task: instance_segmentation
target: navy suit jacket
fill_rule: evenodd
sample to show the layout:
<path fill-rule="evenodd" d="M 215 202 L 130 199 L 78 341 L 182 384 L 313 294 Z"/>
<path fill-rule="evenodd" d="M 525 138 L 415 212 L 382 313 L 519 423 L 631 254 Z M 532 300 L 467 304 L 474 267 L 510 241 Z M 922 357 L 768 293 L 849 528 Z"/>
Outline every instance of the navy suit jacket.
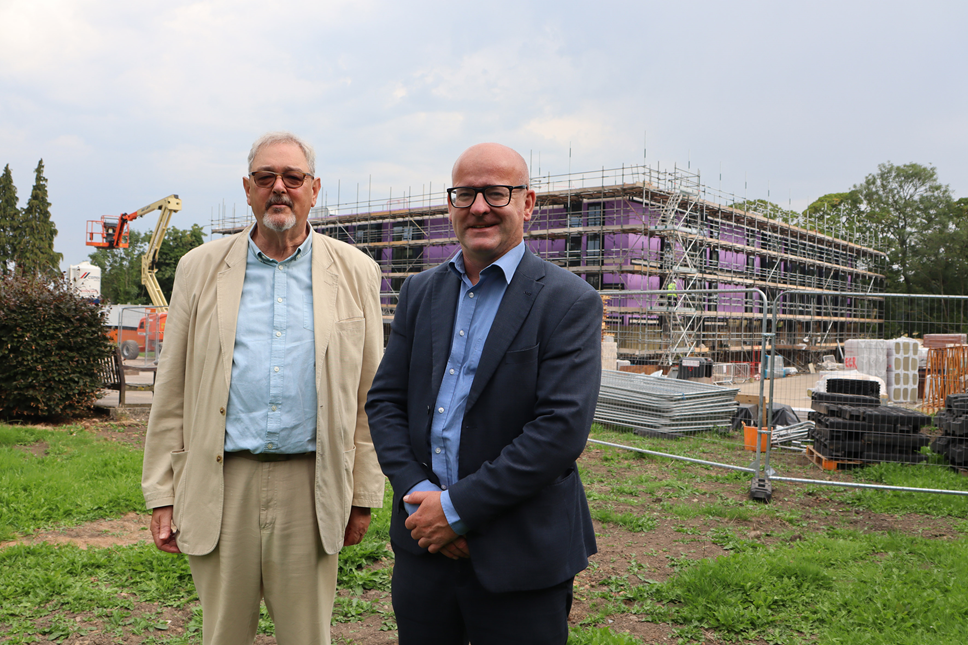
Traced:
<path fill-rule="evenodd" d="M 593 288 L 574 274 L 526 252 L 506 291 L 491 328 L 467 400 L 462 426 L 458 463 L 459 480 L 448 489 L 455 509 L 466 524 L 471 563 L 482 586 L 494 592 L 542 589 L 563 582 L 587 566 L 588 556 L 597 552 L 591 518 L 575 461 L 585 447 L 598 395 L 601 372 L 601 299 Z M 439 484 L 431 466 L 430 433 L 433 410 L 451 346 L 460 282 L 447 263 L 407 279 L 402 286 L 386 351 L 371 388 L 366 406 L 372 438 L 383 470 L 395 490 L 390 535 L 395 547 L 423 553 L 404 525 L 408 515 L 400 497 L 425 478 Z"/>

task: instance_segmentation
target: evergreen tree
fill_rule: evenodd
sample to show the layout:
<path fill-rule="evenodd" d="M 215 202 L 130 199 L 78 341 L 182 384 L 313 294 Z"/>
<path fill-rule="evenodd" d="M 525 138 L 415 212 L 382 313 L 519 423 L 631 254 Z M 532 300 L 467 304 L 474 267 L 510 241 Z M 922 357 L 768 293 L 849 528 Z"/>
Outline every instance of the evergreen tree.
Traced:
<path fill-rule="evenodd" d="M 43 174 L 44 166 L 42 158 L 35 171 L 35 181 L 30 197 L 21 217 L 22 225 L 19 238 L 22 245 L 17 259 L 18 271 L 23 275 L 60 275 L 59 265 L 63 255 L 53 250 L 53 243 L 58 231 L 51 218 L 50 209 L 47 192 L 47 181 Z"/>
<path fill-rule="evenodd" d="M 18 248 L 17 240 L 21 217 L 18 201 L 16 188 L 13 182 L 11 170 L 8 163 L 0 177 L 0 276 L 5 276 L 12 272 Z"/>

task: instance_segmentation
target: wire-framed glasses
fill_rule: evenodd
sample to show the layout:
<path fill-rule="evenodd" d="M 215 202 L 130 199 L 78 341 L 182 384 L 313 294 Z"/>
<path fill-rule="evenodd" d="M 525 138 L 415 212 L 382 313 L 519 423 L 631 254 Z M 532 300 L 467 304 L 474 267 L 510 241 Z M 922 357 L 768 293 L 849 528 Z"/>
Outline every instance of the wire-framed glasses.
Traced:
<path fill-rule="evenodd" d="M 249 173 L 251 178 L 258 187 L 264 188 L 268 188 L 274 185 L 276 178 L 281 176 L 284 184 L 287 188 L 294 189 L 301 187 L 304 183 L 307 177 L 312 178 L 311 174 L 302 172 L 297 170 L 287 170 L 282 173 L 278 173 L 270 171 L 255 171 Z"/>

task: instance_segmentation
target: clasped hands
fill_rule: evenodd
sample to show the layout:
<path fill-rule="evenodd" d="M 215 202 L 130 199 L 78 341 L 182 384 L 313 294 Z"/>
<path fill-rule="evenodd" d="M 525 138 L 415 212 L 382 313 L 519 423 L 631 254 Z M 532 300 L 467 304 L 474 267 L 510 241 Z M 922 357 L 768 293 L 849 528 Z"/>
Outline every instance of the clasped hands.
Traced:
<path fill-rule="evenodd" d="M 417 491 L 403 497 L 403 502 L 419 506 L 417 510 L 409 516 L 405 523 L 406 528 L 411 530 L 411 534 L 421 548 L 426 548 L 432 553 L 440 553 L 454 560 L 470 557 L 467 539 L 454 532 L 447 520 L 440 502 L 440 491 Z"/>

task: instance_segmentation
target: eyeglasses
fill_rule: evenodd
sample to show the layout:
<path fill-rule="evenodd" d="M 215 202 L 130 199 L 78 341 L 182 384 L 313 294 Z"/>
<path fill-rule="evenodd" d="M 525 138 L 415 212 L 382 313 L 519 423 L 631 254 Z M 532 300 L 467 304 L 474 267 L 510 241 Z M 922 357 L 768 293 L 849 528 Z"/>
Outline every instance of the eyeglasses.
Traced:
<path fill-rule="evenodd" d="M 493 208 L 500 208 L 508 205 L 514 189 L 527 189 L 527 185 L 512 186 L 508 185 L 492 185 L 481 187 L 453 187 L 447 189 L 448 198 L 452 206 L 456 208 L 466 208 L 471 206 L 474 202 L 478 193 L 483 194 L 486 203 Z"/>
<path fill-rule="evenodd" d="M 311 174 L 302 172 L 297 170 L 287 170 L 282 173 L 277 173 L 269 171 L 255 171 L 249 173 L 254 183 L 259 187 L 264 188 L 268 188 L 274 185 L 277 177 L 281 176 L 284 184 L 287 188 L 294 189 L 301 187 L 304 183 L 307 177 L 312 178 Z"/>

